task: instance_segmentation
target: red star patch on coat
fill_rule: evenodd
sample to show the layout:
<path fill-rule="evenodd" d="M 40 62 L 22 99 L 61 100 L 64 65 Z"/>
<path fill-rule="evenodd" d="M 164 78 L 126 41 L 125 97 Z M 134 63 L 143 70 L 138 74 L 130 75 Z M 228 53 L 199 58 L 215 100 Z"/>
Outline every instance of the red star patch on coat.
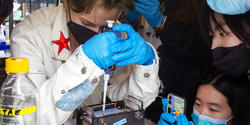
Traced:
<path fill-rule="evenodd" d="M 70 39 L 68 38 L 65 39 L 65 38 L 62 32 L 61 32 L 60 36 L 60 40 L 53 41 L 53 43 L 57 44 L 59 47 L 58 52 L 58 56 L 63 49 L 64 48 L 70 50 L 68 44 L 68 43 Z"/>

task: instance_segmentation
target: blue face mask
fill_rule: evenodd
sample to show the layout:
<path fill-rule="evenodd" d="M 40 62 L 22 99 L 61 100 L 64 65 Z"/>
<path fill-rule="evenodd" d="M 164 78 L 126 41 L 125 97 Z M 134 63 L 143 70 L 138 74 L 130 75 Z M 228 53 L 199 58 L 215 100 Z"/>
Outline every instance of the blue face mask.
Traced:
<path fill-rule="evenodd" d="M 238 14 L 242 14 L 248 11 L 249 9 L 250 11 L 250 4 L 249 0 L 207 0 L 207 4 L 211 7 L 210 8 L 219 13 L 223 14 L 234 15 Z"/>
<path fill-rule="evenodd" d="M 231 117 L 229 120 L 219 119 L 215 119 L 201 114 L 195 109 L 194 109 L 192 114 L 191 116 L 194 123 L 194 125 L 227 125 L 227 122 L 231 120 Z"/>

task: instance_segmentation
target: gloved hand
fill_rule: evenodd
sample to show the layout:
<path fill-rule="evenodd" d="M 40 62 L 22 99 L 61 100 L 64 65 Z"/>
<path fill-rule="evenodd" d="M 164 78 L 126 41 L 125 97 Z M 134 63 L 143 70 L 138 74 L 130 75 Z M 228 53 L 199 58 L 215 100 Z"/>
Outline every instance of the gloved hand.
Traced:
<path fill-rule="evenodd" d="M 182 114 L 178 116 L 175 119 L 170 113 L 166 112 L 168 101 L 168 99 L 167 98 L 163 98 L 162 100 L 163 108 L 163 114 L 162 112 L 161 117 L 159 121 L 158 120 L 158 125 L 171 125 L 177 123 L 177 125 L 191 125 L 191 124 L 188 120 L 184 114 Z"/>
<path fill-rule="evenodd" d="M 165 125 L 174 124 L 176 121 L 176 119 L 170 114 L 166 112 L 168 102 L 168 98 L 164 98 L 162 99 L 163 109 L 163 114 L 162 112 L 159 122 L 158 120 L 158 125 Z"/>
<path fill-rule="evenodd" d="M 207 0 L 207 4 L 211 7 L 210 8 L 219 13 L 223 14 L 234 15 L 238 14 L 242 14 L 248 11 L 249 9 L 250 11 L 250 0 Z"/>
<path fill-rule="evenodd" d="M 191 125 L 191 124 L 188 120 L 186 116 L 183 114 L 181 114 L 175 118 L 169 113 L 165 112 L 164 111 L 161 115 L 159 122 L 158 120 L 158 125 Z"/>
<path fill-rule="evenodd" d="M 176 118 L 175 118 L 170 114 L 166 112 L 163 112 L 161 115 L 159 122 L 158 120 L 158 125 L 174 125 L 176 121 Z"/>
<path fill-rule="evenodd" d="M 180 114 L 180 115 L 176 117 L 177 125 L 192 125 L 191 122 L 189 122 L 187 118 L 184 114 Z"/>
<path fill-rule="evenodd" d="M 113 27 L 113 30 L 116 31 L 122 31 L 127 33 L 128 37 L 128 39 L 120 41 L 117 41 L 116 44 L 111 47 L 112 52 L 118 54 L 115 54 L 112 58 L 116 63 L 117 66 L 122 66 L 137 63 L 135 64 L 146 65 L 150 65 L 152 64 L 155 57 L 154 53 L 150 45 L 146 43 L 142 37 L 136 32 L 134 30 L 130 25 L 124 24 L 120 24 L 122 25 L 117 25 Z"/>
<path fill-rule="evenodd" d="M 128 9 L 127 12 L 127 16 L 126 16 L 129 22 L 134 23 L 136 22 L 138 18 L 141 14 L 137 11 L 136 10 L 132 10 Z"/>
<path fill-rule="evenodd" d="M 86 56 L 94 62 L 99 68 L 104 69 L 108 68 L 109 67 L 116 63 L 115 62 L 112 58 L 114 54 L 111 50 L 110 47 L 117 41 L 121 40 L 122 39 L 118 37 L 112 32 L 106 32 L 96 35 L 90 39 L 84 44 L 83 43 L 82 48 Z"/>
<path fill-rule="evenodd" d="M 160 8 L 160 4 L 158 0 L 133 0 L 135 7 L 135 9 L 138 13 L 143 15 L 151 26 L 153 27 L 157 26 L 161 24 L 164 18 L 164 15 L 161 13 Z"/>

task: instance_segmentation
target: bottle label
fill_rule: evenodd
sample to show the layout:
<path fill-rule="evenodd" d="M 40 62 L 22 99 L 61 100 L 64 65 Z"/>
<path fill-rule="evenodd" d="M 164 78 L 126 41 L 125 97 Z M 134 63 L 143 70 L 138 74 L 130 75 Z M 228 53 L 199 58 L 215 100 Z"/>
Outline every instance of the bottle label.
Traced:
<path fill-rule="evenodd" d="M 8 109 L 0 108 L 0 115 L 9 116 L 24 115 L 29 114 L 35 112 L 36 112 L 36 106 L 32 106 L 34 107 L 31 107 L 23 109 Z"/>

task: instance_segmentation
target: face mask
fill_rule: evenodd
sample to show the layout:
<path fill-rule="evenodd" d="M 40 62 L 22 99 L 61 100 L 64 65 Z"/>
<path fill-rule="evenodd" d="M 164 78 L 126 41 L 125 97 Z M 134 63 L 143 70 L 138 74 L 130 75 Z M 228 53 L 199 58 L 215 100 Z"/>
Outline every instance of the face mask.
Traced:
<path fill-rule="evenodd" d="M 196 109 L 193 109 L 193 112 L 191 116 L 194 123 L 194 125 L 227 125 L 227 122 L 231 120 L 233 118 L 231 118 L 228 120 L 220 119 L 216 119 L 209 117 L 205 115 L 200 114 Z"/>
<path fill-rule="evenodd" d="M 242 14 L 248 11 L 249 9 L 250 11 L 250 4 L 247 3 L 247 0 L 207 0 L 207 4 L 211 7 L 210 8 L 219 13 L 224 14 L 233 15 L 238 14 Z"/>
<path fill-rule="evenodd" d="M 79 44 L 83 44 L 92 37 L 97 34 L 97 33 L 92 30 L 80 25 L 75 23 L 71 20 L 70 9 L 68 9 L 69 11 L 69 16 L 70 20 L 67 24 L 68 27 L 71 33 Z"/>
<path fill-rule="evenodd" d="M 240 45 L 232 47 L 219 47 L 212 50 L 213 62 L 214 65 L 218 68 L 235 77 L 237 77 L 245 73 L 247 73 L 250 67 L 250 49 L 247 48 L 244 44 L 240 44 Z"/>

